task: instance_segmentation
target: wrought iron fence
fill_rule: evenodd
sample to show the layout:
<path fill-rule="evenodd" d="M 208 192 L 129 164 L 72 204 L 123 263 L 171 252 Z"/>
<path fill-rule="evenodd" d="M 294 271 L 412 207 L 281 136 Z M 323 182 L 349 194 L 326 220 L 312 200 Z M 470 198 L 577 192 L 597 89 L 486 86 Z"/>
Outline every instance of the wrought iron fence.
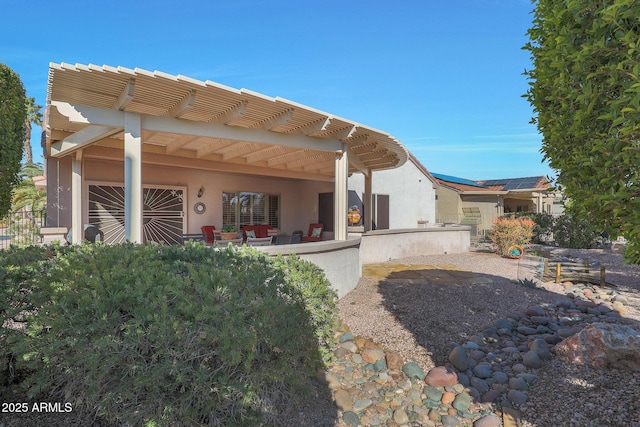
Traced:
<path fill-rule="evenodd" d="M 0 219 L 0 249 L 8 248 L 11 245 L 33 245 L 42 243 L 42 237 L 40 234 L 40 228 L 45 226 L 46 222 L 46 211 L 42 210 L 40 211 L 20 210 L 8 214 L 4 219 Z"/>

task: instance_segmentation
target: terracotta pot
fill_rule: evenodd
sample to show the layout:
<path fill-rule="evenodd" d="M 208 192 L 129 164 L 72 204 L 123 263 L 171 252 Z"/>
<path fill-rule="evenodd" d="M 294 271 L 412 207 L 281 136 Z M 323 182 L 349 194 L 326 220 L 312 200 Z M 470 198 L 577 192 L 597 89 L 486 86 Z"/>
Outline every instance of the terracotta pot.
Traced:
<path fill-rule="evenodd" d="M 237 237 L 237 233 L 235 232 L 220 232 L 221 240 L 231 240 L 236 238 Z"/>

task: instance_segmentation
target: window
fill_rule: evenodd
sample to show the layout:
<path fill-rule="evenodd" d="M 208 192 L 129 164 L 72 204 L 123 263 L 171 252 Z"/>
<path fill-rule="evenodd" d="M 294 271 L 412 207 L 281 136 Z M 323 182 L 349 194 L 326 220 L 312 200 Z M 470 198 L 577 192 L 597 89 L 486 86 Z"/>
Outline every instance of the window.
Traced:
<path fill-rule="evenodd" d="M 280 228 L 279 219 L 279 195 L 251 192 L 223 192 L 222 198 L 223 214 L 223 225 L 235 225 L 238 230 L 246 225 L 265 224 L 269 224 L 275 228 Z"/>

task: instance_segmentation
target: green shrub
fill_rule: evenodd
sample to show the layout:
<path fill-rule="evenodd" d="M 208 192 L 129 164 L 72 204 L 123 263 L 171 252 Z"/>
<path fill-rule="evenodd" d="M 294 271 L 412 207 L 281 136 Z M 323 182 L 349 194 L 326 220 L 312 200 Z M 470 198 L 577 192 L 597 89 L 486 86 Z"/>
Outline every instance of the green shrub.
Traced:
<path fill-rule="evenodd" d="M 516 245 L 523 245 L 530 242 L 535 223 L 527 218 L 513 218 L 501 217 L 494 220 L 489 235 L 498 253 L 505 256 L 509 255 L 509 247 Z"/>
<path fill-rule="evenodd" d="M 68 249 L 58 245 L 48 246 L 32 246 L 20 247 L 12 245 L 8 248 L 0 251 L 0 398 L 9 391 L 9 386 L 19 380 L 25 373 L 17 364 L 19 360 L 15 358 L 14 346 L 23 338 L 26 328 L 26 315 L 45 303 L 46 293 L 42 292 L 38 284 L 42 277 L 47 274 L 58 253 Z M 3 398 L 9 399 L 10 395 Z"/>
<path fill-rule="evenodd" d="M 566 213 L 555 218 L 553 229 L 553 238 L 556 244 L 561 247 L 580 249 L 587 249 L 597 247 L 600 242 L 606 239 L 606 233 L 597 230 L 588 219 L 579 217 L 571 213 Z"/>
<path fill-rule="evenodd" d="M 294 255 L 286 257 L 279 255 L 275 260 L 275 265 L 284 271 L 286 282 L 300 292 L 311 321 L 317 339 L 318 347 L 324 362 L 329 362 L 333 354 L 333 350 L 336 340 L 334 335 L 339 323 L 336 304 L 338 298 L 330 283 L 326 278 L 323 271 L 317 266 Z"/>
<path fill-rule="evenodd" d="M 318 343 L 328 345 L 330 324 L 336 316 L 321 310 L 334 310 L 334 294 L 324 289 L 326 282 L 320 271 L 297 259 L 274 261 L 254 249 L 230 247 L 216 251 L 196 242 L 182 247 L 125 244 L 116 246 L 96 245 L 77 246 L 60 257 L 48 273 L 34 279 L 46 297 L 44 305 L 29 319 L 29 334 L 19 347 L 21 357 L 37 369 L 37 373 L 24 382 L 32 398 L 49 398 L 72 403 L 75 409 L 97 414 L 107 421 L 137 425 L 252 425 L 276 420 L 276 401 L 300 394 L 304 381 L 322 361 Z M 305 310 L 305 301 L 311 308 L 311 315 Z"/>

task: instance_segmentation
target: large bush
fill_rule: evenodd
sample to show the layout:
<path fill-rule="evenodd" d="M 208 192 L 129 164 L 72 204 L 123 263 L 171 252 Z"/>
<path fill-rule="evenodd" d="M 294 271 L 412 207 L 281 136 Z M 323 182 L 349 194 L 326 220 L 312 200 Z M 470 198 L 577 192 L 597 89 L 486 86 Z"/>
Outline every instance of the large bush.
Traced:
<path fill-rule="evenodd" d="M 23 363 L 38 371 L 23 383 L 32 398 L 51 399 L 73 403 L 74 411 L 85 410 L 109 421 L 134 425 L 250 425 L 277 419 L 276 402 L 301 393 L 304 380 L 322 363 L 319 345 L 332 345 L 328 332 L 336 315 L 306 311 L 305 302 L 318 309 L 335 310 L 335 293 L 321 288 L 329 286 L 320 271 L 297 259 L 274 261 L 255 250 L 229 248 L 217 251 L 195 243 L 182 247 L 125 244 L 118 246 L 93 245 L 79 246 L 57 258 L 49 272 L 34 279 L 45 302 L 29 319 L 29 334 L 24 336 L 16 350 Z"/>
<path fill-rule="evenodd" d="M 534 243 L 547 243 L 552 239 L 553 233 L 554 219 L 553 215 L 545 213 L 522 212 L 520 213 L 512 213 L 503 215 L 502 218 L 521 218 L 528 219 L 534 222 L 534 228 L 533 226 L 531 241 Z"/>
<path fill-rule="evenodd" d="M 607 238 L 607 233 L 600 231 L 594 226 L 593 222 L 586 218 L 570 213 L 564 213 L 566 214 L 556 217 L 552 228 L 554 241 L 558 246 L 567 248 L 584 249 L 595 248 Z"/>
<path fill-rule="evenodd" d="M 499 254 L 507 256 L 509 253 L 508 248 L 514 245 L 523 245 L 530 242 L 535 224 L 534 222 L 524 217 L 516 218 L 501 217 L 494 220 L 489 235 Z"/>
<path fill-rule="evenodd" d="M 20 78 L 11 68 L 0 62 L 0 185 L 0 218 L 4 217 L 10 210 L 13 190 L 19 181 L 18 175 L 23 152 L 23 143 L 26 131 L 25 122 L 27 117 L 26 104 L 26 93 Z"/>

